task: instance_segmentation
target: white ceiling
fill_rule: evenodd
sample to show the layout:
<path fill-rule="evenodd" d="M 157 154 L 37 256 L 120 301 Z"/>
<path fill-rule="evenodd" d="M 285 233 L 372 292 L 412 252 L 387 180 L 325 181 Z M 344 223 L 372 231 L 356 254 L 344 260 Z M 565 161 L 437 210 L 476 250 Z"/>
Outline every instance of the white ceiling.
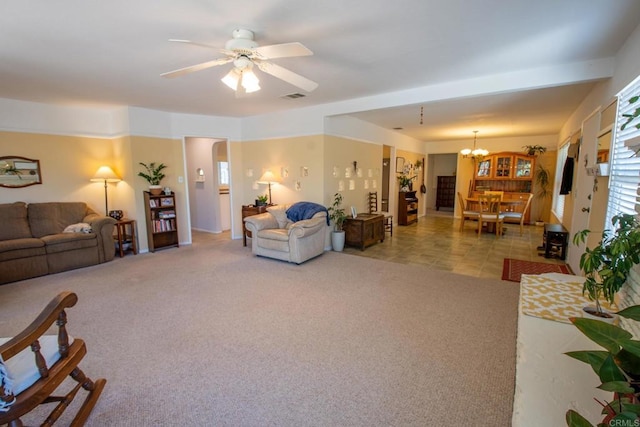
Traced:
<path fill-rule="evenodd" d="M 3 2 L 0 21 L 0 98 L 80 106 L 128 105 L 158 110 L 222 116 L 243 117 L 412 89 L 472 78 L 613 57 L 640 21 L 640 3 L 636 0 L 394 0 L 260 0 L 180 0 L 93 1 L 81 0 L 31 0 Z M 355 114 L 360 118 L 388 128 L 403 127 L 403 132 L 420 139 L 446 139 L 465 137 L 472 128 L 481 128 L 485 136 L 555 134 L 594 84 L 568 81 L 565 86 L 473 98 L 427 103 Z M 298 100 L 285 99 L 281 96 L 302 90 L 257 71 L 263 90 L 239 99 L 219 80 L 229 71 L 231 63 L 173 79 L 160 78 L 161 73 L 220 57 L 219 53 L 204 47 L 167 42 L 169 38 L 187 39 L 222 48 L 236 27 L 253 30 L 260 45 L 299 41 L 313 51 L 315 56 L 279 59 L 272 61 L 319 83 L 317 90 Z M 420 106 L 424 107 L 423 125 L 419 125 Z"/>

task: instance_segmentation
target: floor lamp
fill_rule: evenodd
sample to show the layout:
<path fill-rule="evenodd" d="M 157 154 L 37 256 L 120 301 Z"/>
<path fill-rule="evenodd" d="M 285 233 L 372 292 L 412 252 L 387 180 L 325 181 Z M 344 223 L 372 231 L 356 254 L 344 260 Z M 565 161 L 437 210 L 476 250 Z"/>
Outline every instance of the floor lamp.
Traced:
<path fill-rule="evenodd" d="M 272 204 L 271 193 L 271 185 L 272 183 L 276 183 L 278 182 L 276 178 L 273 173 L 269 170 L 267 170 L 260 178 L 257 182 L 260 184 L 268 184 L 269 204 L 270 205 Z"/>
<path fill-rule="evenodd" d="M 105 204 L 105 215 L 109 216 L 108 215 L 108 209 L 107 184 L 121 181 L 121 178 L 108 166 L 101 166 L 90 180 L 90 181 L 95 182 L 104 182 Z"/>

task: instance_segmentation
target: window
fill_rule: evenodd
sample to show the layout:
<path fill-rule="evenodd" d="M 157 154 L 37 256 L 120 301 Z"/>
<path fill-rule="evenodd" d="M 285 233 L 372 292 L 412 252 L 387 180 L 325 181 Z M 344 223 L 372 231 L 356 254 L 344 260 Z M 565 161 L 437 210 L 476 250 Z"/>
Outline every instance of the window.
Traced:
<path fill-rule="evenodd" d="M 218 173 L 219 185 L 222 186 L 228 186 L 229 184 L 229 175 L 228 162 L 218 162 Z"/>
<path fill-rule="evenodd" d="M 568 151 L 570 143 L 569 139 L 558 151 L 553 196 L 553 214 L 562 222 L 564 210 L 565 198 L 566 196 L 560 194 L 560 190 L 564 166 L 568 155 Z"/>
<path fill-rule="evenodd" d="M 640 94 L 640 75 L 618 94 L 618 105 L 610 158 L 609 199 L 607 210 L 605 228 L 611 228 L 611 221 L 614 216 L 621 213 L 636 214 L 638 207 L 638 191 L 640 184 L 640 157 L 635 153 L 640 143 L 636 142 L 633 149 L 629 147 L 629 141 L 635 138 L 640 138 L 640 130 L 634 126 L 640 122 L 637 118 L 623 130 L 619 129 L 628 120 L 622 115 L 634 113 L 635 109 L 640 107 L 639 103 L 629 104 L 629 98 Z"/>

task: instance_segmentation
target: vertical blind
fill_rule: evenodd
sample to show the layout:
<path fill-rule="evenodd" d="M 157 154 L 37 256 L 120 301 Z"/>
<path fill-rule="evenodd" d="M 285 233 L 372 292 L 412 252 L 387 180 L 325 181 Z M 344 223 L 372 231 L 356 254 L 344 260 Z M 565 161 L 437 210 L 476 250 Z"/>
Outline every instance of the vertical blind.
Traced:
<path fill-rule="evenodd" d="M 640 130 L 636 126 L 640 121 L 640 117 L 635 120 L 623 130 L 619 129 L 628 120 L 623 114 L 633 114 L 636 109 L 640 107 L 640 101 L 632 104 L 628 102 L 633 96 L 640 95 L 640 76 L 639 76 L 618 94 L 618 104 L 610 157 L 609 199 L 606 217 L 605 229 L 612 229 L 611 223 L 612 217 L 620 213 L 636 214 L 638 206 L 638 191 L 640 184 L 640 154 L 636 154 L 634 149 L 629 148 L 626 143 L 635 138 L 640 138 Z"/>

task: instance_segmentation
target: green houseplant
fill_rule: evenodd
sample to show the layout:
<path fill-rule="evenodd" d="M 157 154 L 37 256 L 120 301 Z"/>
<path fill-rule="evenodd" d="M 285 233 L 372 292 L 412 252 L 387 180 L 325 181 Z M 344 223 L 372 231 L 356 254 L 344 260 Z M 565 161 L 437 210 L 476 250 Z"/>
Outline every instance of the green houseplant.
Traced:
<path fill-rule="evenodd" d="M 268 195 L 264 194 L 266 195 L 258 195 L 255 201 L 256 206 L 265 206 L 267 203 L 268 199 Z"/>
<path fill-rule="evenodd" d="M 342 251 L 344 247 L 345 237 L 345 233 L 343 229 L 343 225 L 347 217 L 345 211 L 342 206 L 343 197 L 341 193 L 335 193 L 333 203 L 328 209 L 329 217 L 334 224 L 334 229 L 331 235 L 332 246 L 334 251 Z"/>
<path fill-rule="evenodd" d="M 410 177 L 410 176 L 406 174 L 402 174 L 398 176 L 399 182 L 399 184 L 401 191 L 411 191 L 412 183 L 412 181 L 417 177 L 415 176 Z"/>
<path fill-rule="evenodd" d="M 161 193 L 162 189 L 160 182 L 165 178 L 165 174 L 162 172 L 167 166 L 162 163 L 156 165 L 155 161 L 147 164 L 140 162 L 139 164 L 145 168 L 145 170 L 137 174 L 146 180 L 149 184 L 149 189 L 152 194 L 157 195 Z"/>
<path fill-rule="evenodd" d="M 586 248 L 580 259 L 580 267 L 586 278 L 583 288 L 583 294 L 587 294 L 590 300 L 594 301 L 596 305 L 592 315 L 603 318 L 609 317 L 602 308 L 600 301 L 603 300 L 614 303 L 616 293 L 621 289 L 634 265 L 640 264 L 640 224 L 636 215 L 624 214 L 613 216 L 612 223 L 615 231 L 604 230 L 600 242 L 593 248 Z M 585 242 L 591 230 L 584 230 L 575 234 L 573 240 L 574 244 L 578 245 Z"/>
<path fill-rule="evenodd" d="M 640 425 L 640 406 L 637 401 L 640 394 L 640 341 L 632 339 L 633 335 L 621 327 L 596 320 L 584 318 L 570 318 L 571 322 L 586 336 L 605 350 L 572 351 L 564 354 L 590 365 L 601 382 L 600 389 L 614 393 L 613 398 L 610 402 L 602 403 L 604 419 L 598 426 L 629 426 Z M 574 410 L 569 410 L 566 414 L 566 422 L 569 427 L 594 427 L 590 422 Z M 619 316 L 636 321 L 640 321 L 640 306 L 635 305 L 627 308 L 617 313 Z"/>
<path fill-rule="evenodd" d="M 535 156 L 540 154 L 544 154 L 547 150 L 546 147 L 538 145 L 526 145 L 522 147 L 525 149 L 525 153 L 530 156 Z"/>
<path fill-rule="evenodd" d="M 548 169 L 541 165 L 538 165 L 534 173 L 534 180 L 537 187 L 537 190 L 534 197 L 542 202 L 538 209 L 538 218 L 536 221 L 536 225 L 545 225 L 542 216 L 544 210 L 544 205 L 551 196 L 552 194 L 550 187 L 551 180 L 550 177 L 550 173 Z"/>

